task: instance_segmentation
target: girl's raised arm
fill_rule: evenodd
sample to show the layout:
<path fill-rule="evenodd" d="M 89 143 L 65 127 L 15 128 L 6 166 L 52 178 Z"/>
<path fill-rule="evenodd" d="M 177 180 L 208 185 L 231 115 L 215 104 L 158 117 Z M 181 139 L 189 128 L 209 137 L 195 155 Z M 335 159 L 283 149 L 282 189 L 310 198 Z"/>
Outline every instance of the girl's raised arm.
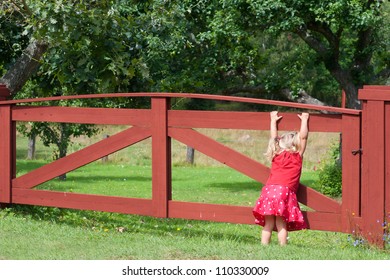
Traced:
<path fill-rule="evenodd" d="M 301 125 L 299 133 L 300 141 L 300 148 L 299 152 L 301 156 L 302 156 L 305 151 L 307 143 L 308 134 L 309 130 L 308 129 L 308 125 L 309 113 L 302 113 L 300 116 L 298 113 L 298 116 L 301 120 Z"/>
<path fill-rule="evenodd" d="M 278 111 L 272 111 L 270 114 L 270 137 L 273 139 L 277 137 L 278 136 L 277 123 L 282 117 L 283 116 L 278 116 Z"/>

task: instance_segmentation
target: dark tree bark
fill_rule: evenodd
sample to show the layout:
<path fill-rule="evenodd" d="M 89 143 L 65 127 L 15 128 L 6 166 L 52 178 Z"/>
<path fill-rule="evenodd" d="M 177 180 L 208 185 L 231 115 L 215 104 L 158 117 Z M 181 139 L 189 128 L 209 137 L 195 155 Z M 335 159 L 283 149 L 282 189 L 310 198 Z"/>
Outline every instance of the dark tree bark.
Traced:
<path fill-rule="evenodd" d="M 33 74 L 35 74 L 40 65 L 40 60 L 46 51 L 48 47 L 47 43 L 40 41 L 33 40 L 27 47 L 24 51 L 23 54 L 7 72 L 4 76 L 0 78 L 0 84 L 5 84 L 10 91 L 11 95 L 19 91 Z"/>
<path fill-rule="evenodd" d="M 58 159 L 59 159 L 63 158 L 67 156 L 68 144 L 67 137 L 68 139 L 68 133 L 67 124 L 65 123 L 61 123 L 59 129 L 59 138 L 57 144 L 59 150 L 59 154 Z M 66 180 L 67 179 L 67 175 L 66 173 L 59 176 L 58 179 L 62 180 Z"/>
<path fill-rule="evenodd" d="M 194 160 L 195 152 L 194 148 L 193 148 L 189 146 L 187 146 L 186 158 L 186 162 L 190 164 L 194 164 Z"/>
<path fill-rule="evenodd" d="M 33 135 L 29 137 L 28 142 L 28 148 L 27 159 L 29 160 L 33 160 L 35 157 L 36 138 L 36 137 L 37 136 Z"/>
<path fill-rule="evenodd" d="M 318 22 L 311 22 L 295 31 L 295 33 L 313 49 L 321 58 L 325 66 L 330 73 L 340 85 L 346 94 L 346 104 L 348 108 L 360 109 L 361 105 L 358 99 L 358 90 L 365 82 L 365 81 L 357 79 L 355 73 L 367 73 L 368 77 L 372 71 L 370 69 L 370 65 L 372 57 L 372 51 L 370 51 L 369 47 L 372 42 L 374 33 L 372 29 L 362 30 L 358 32 L 358 39 L 356 43 L 356 51 L 354 55 L 354 60 L 351 66 L 347 68 L 343 68 L 340 63 L 340 40 L 343 30 L 341 29 L 334 32 L 327 26 Z M 316 35 L 318 34 L 326 39 L 326 42 L 320 40 Z"/>

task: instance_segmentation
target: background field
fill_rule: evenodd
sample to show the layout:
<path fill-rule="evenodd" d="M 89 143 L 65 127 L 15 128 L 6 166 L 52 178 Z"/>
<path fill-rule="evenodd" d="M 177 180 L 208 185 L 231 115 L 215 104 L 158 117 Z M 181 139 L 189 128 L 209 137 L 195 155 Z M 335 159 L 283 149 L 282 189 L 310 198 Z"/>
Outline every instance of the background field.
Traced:
<path fill-rule="evenodd" d="M 52 180 L 37 187 L 41 189 L 68 191 L 82 193 L 113 195 L 142 198 L 151 198 L 151 138 L 115 153 L 109 156 L 107 161 L 100 160 L 68 173 L 66 181 Z M 261 184 L 201 153 L 196 151 L 194 165 L 190 165 L 186 161 L 187 146 L 173 139 L 172 144 L 172 179 L 173 199 L 177 200 L 240 205 L 252 205 L 254 198 L 258 196 Z M 254 131 L 211 129 L 200 129 L 199 131 L 221 143 L 238 151 L 268 166 L 269 162 L 265 158 L 263 154 L 268 144 L 268 131 Z M 339 135 L 335 133 L 311 133 L 308 147 L 304 159 L 302 182 L 318 190 L 318 171 L 322 165 L 330 160 L 329 151 L 331 146 L 338 143 Z M 17 176 L 53 160 L 53 149 L 44 147 L 37 141 L 36 159 L 32 161 L 25 160 L 27 153 L 27 139 L 19 136 L 17 144 L 18 148 Z M 111 135 L 127 127 L 101 127 L 100 133 L 91 138 L 78 138 L 73 140 L 69 154 L 100 140 L 107 135 Z"/>

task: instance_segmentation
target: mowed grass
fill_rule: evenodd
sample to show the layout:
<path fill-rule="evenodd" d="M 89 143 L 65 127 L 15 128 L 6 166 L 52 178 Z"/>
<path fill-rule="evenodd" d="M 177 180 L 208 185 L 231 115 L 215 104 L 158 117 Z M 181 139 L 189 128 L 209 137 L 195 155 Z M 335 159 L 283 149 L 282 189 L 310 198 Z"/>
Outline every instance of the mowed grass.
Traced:
<path fill-rule="evenodd" d="M 358 259 L 369 260 L 390 259 L 389 251 L 365 245 L 354 246 L 348 234 L 307 230 L 290 233 L 289 246 L 279 247 L 275 234 L 271 246 L 265 247 L 260 244 L 260 236 L 261 228 L 255 225 L 246 225 L 175 219 L 164 219 L 132 215 L 31 206 L 15 206 L 0 210 L 0 259 L 20 260 L 66 259 L 109 260 L 140 259 L 167 260 L 180 259 L 241 260 L 250 259 L 293 260 L 333 260 Z M 119 153 L 110 156 L 109 161 L 105 163 L 98 161 L 68 173 L 65 182 L 54 179 L 37 187 L 43 189 L 82 193 L 144 198 L 151 198 L 151 167 L 149 143 L 135 145 Z M 179 143 L 173 143 L 172 195 L 174 200 L 248 206 L 252 206 L 259 195 L 261 184 L 239 173 L 200 154 L 196 153 L 195 167 L 184 163 L 185 147 Z M 261 157 L 263 142 L 263 138 L 246 134 L 244 142 L 241 134 L 229 132 L 230 136 L 206 131 L 222 142 L 255 157 Z M 18 146 L 17 177 L 50 161 L 50 151 L 38 146 L 37 160 L 24 160 L 24 148 L 25 140 L 21 139 Z M 301 179 L 304 184 L 315 187 L 318 175 L 315 167 L 326 155 L 314 156 L 318 151 L 326 148 L 317 146 L 317 150 L 306 158 L 307 162 Z M 82 148 L 82 140 L 77 145 Z"/>
<path fill-rule="evenodd" d="M 43 260 L 47 259 L 64 260 L 70 259 L 101 260 L 150 260 L 196 259 L 219 260 L 227 260 L 231 259 L 242 260 L 346 260 L 370 260 L 389 259 L 388 252 L 368 247 L 354 247 L 349 243 L 345 235 L 337 233 L 313 231 L 290 232 L 289 246 L 281 247 L 274 240 L 268 248 L 259 244 L 259 228 L 255 226 L 194 221 L 175 219 L 160 219 L 127 215 L 100 213 L 92 213 L 85 211 L 57 211 L 57 219 L 52 219 L 54 215 L 43 215 L 31 214 L 34 210 L 26 208 L 21 210 L 1 211 L 1 220 L 0 259 L 10 259 Z M 48 211 L 45 207 L 41 212 Z"/>

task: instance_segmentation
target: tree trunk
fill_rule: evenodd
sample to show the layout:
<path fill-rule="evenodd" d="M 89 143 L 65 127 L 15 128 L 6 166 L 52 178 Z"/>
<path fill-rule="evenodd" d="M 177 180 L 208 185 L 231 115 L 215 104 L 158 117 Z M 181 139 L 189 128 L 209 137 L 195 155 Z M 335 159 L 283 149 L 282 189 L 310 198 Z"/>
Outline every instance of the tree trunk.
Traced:
<path fill-rule="evenodd" d="M 326 68 L 329 70 L 331 74 L 336 80 L 340 85 L 345 92 L 346 98 L 346 106 L 347 108 L 356 109 L 361 109 L 361 105 L 359 100 L 358 99 L 358 91 L 359 87 L 354 84 L 352 76 L 350 72 L 342 69 L 339 67 L 332 67 L 326 64 Z"/>
<path fill-rule="evenodd" d="M 192 147 L 188 146 L 187 147 L 186 162 L 190 164 L 194 164 L 194 155 L 195 151 Z"/>
<path fill-rule="evenodd" d="M 35 157 L 35 151 L 36 139 L 36 135 L 31 135 L 28 140 L 28 148 L 27 159 L 29 160 L 33 160 Z"/>
<path fill-rule="evenodd" d="M 66 157 L 67 153 L 68 144 L 67 137 L 68 137 L 67 132 L 67 124 L 65 123 L 61 123 L 60 126 L 60 137 L 58 146 L 59 152 L 59 158 L 61 158 Z M 59 176 L 58 179 L 62 180 L 66 180 L 67 176 L 66 173 Z"/>
<path fill-rule="evenodd" d="M 104 156 L 102 159 L 103 164 L 104 163 L 108 162 L 109 158 L 108 156 Z M 104 134 L 103 137 L 103 139 L 106 139 L 110 137 L 110 135 L 106 134 Z"/>
<path fill-rule="evenodd" d="M 365 83 L 363 79 L 355 79 L 361 74 L 368 71 L 372 55 L 372 50 L 370 50 L 369 46 L 372 41 L 373 31 L 368 29 L 360 31 L 358 37 L 355 56 L 353 61 L 350 66 L 342 67 L 340 57 L 340 45 L 342 29 L 341 29 L 334 33 L 330 27 L 318 22 L 311 22 L 306 26 L 302 26 L 294 31 L 304 42 L 317 53 L 323 62 L 326 68 L 345 92 L 346 96 L 346 107 L 353 109 L 360 109 L 361 105 L 358 99 L 358 90 L 361 85 Z M 318 37 L 311 35 L 315 33 L 322 35 L 328 42 L 328 44 L 324 44 Z"/>
<path fill-rule="evenodd" d="M 4 76 L 0 78 L 0 83 L 5 84 L 10 91 L 11 95 L 15 93 L 20 90 L 32 75 L 36 72 L 40 65 L 40 60 L 43 55 L 46 51 L 49 45 L 45 42 L 33 40 L 27 47 L 24 51 L 23 54 L 7 72 Z"/>

